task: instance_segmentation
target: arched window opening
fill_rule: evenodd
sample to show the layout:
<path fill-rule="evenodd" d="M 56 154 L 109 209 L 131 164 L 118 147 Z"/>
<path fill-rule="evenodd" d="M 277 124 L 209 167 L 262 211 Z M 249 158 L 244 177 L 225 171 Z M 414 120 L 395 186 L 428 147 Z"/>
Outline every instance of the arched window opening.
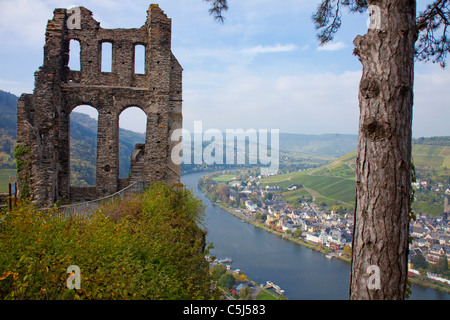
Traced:
<path fill-rule="evenodd" d="M 96 181 L 97 146 L 98 124 L 98 111 L 93 107 L 85 105 L 80 105 L 74 109 L 70 115 L 70 186 L 96 186 Z"/>
<path fill-rule="evenodd" d="M 143 45 L 137 44 L 139 45 L 135 45 L 134 60 L 135 74 L 145 74 L 145 46 Z"/>
<path fill-rule="evenodd" d="M 101 53 L 101 71 L 104 72 L 112 72 L 112 67 L 113 51 L 112 47 L 113 47 L 111 42 L 102 42 Z"/>
<path fill-rule="evenodd" d="M 129 107 L 120 114 L 119 121 L 119 178 L 135 177 L 139 176 L 142 172 L 141 162 L 143 161 L 142 154 L 143 149 L 137 150 L 136 151 L 138 157 L 137 161 L 138 163 L 134 167 L 135 172 L 131 172 L 131 158 L 135 150 L 139 144 L 144 145 L 146 138 L 147 116 L 143 110 L 137 107 Z"/>
<path fill-rule="evenodd" d="M 68 66 L 71 70 L 76 71 L 81 71 L 80 56 L 81 49 L 79 40 L 71 39 L 69 43 L 69 61 Z"/>

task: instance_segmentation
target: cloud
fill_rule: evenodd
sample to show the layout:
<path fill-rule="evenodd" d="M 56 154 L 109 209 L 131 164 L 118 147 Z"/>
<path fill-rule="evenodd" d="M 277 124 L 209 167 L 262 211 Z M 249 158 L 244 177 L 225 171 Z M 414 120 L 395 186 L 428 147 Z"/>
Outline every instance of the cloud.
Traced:
<path fill-rule="evenodd" d="M 195 120 L 203 120 L 204 127 L 216 128 L 222 130 L 229 128 L 280 129 L 281 132 L 308 133 L 357 133 L 359 113 L 357 93 L 361 72 L 347 72 L 340 74 L 325 73 L 321 74 L 307 74 L 295 76 L 276 76 L 272 77 L 262 76 L 248 70 L 243 69 L 221 75 L 204 73 L 197 80 L 204 82 L 213 82 L 217 86 L 204 88 L 200 86 L 194 88 L 195 76 L 189 77 L 190 85 L 184 93 L 183 111 L 185 120 L 184 125 L 189 131 Z"/>
<path fill-rule="evenodd" d="M 0 13 L 0 36 L 2 40 L 2 45 L 11 46 L 35 46 L 38 44 L 42 44 L 44 37 L 44 32 L 47 20 L 51 18 L 52 14 L 52 8 L 45 4 L 39 1 L 27 0 L 22 0 L 18 1 L 14 1 L 2 2 Z"/>
<path fill-rule="evenodd" d="M 321 59 L 319 52 L 336 52 L 350 48 L 357 28 L 365 29 L 364 17 L 340 31 L 340 40 L 316 48 L 317 40 L 310 16 L 316 7 L 316 1 L 304 0 L 285 0 L 281 6 L 269 0 L 255 0 L 237 1 L 226 14 L 226 22 L 222 25 L 216 23 L 208 14 L 209 5 L 199 0 L 160 0 L 159 5 L 173 21 L 172 50 L 183 67 L 183 113 L 186 127 L 192 126 L 194 120 L 203 120 L 206 127 L 223 129 L 230 128 L 277 128 L 284 132 L 313 133 L 337 132 L 357 133 L 359 112 L 357 96 L 360 77 L 360 63 L 354 56 L 333 54 L 331 59 Z M 94 2 L 86 0 L 24 0 L 10 1 L 0 0 L 2 7 L 0 14 L 0 38 L 2 42 L 0 88 L 18 94 L 22 92 L 32 92 L 34 82 L 33 73 L 41 65 L 46 23 L 53 15 L 53 9 L 57 7 L 68 7 L 75 3 L 84 6 L 93 12 L 96 19 L 106 28 L 115 27 L 119 28 L 140 27 L 146 19 L 147 1 L 122 2 L 115 0 L 102 0 Z M 416 72 L 414 119 L 414 136 L 450 135 L 448 127 L 450 92 L 448 88 L 450 81 L 450 71 L 432 67 L 425 69 L 421 67 Z"/>
<path fill-rule="evenodd" d="M 124 7 L 127 7 L 130 13 L 134 8 L 133 4 L 112 0 L 100 0 L 95 2 L 84 0 L 79 0 L 76 4 L 70 0 L 17 0 L 15 1 L 1 1 L 0 20 L 0 36 L 3 46 L 38 47 L 42 46 L 44 42 L 46 25 L 48 20 L 53 18 L 53 10 L 56 8 L 67 8 L 77 6 L 84 6 L 94 12 L 94 19 L 101 22 L 102 27 L 108 28 L 113 27 L 115 22 L 121 20 L 116 17 L 123 16 Z M 145 21 L 146 15 L 144 10 L 141 14 L 142 20 L 136 27 L 140 27 Z M 109 19 L 102 20 L 96 12 L 104 14 L 107 12 Z M 134 15 L 126 15 L 125 17 L 133 16 L 136 19 Z"/>
<path fill-rule="evenodd" d="M 24 87 L 24 83 L 19 81 L 11 80 L 0 79 L 0 89 L 4 91 L 9 92 L 18 96 L 20 96 L 23 92 Z M 27 89 L 32 90 L 32 86 Z"/>
<path fill-rule="evenodd" d="M 284 75 L 263 75 L 245 68 L 235 68 L 225 72 L 205 72 L 198 73 L 194 71 L 186 73 L 183 109 L 185 127 L 190 130 L 195 120 L 203 120 L 204 128 L 231 129 L 243 128 L 266 129 L 278 129 L 282 132 L 313 134 L 332 133 L 350 133 L 357 134 L 359 119 L 358 90 L 362 71 L 349 71 L 338 73 L 313 73 L 290 76 Z M 413 128 L 413 137 L 430 136 L 450 136 L 448 122 L 450 115 L 450 92 L 447 88 L 450 81 L 450 70 L 442 70 L 437 66 L 432 65 L 424 67 L 418 66 L 416 71 Z"/>
<path fill-rule="evenodd" d="M 20 82 L 11 80 L 5 80 L 0 78 L 0 85 L 3 86 L 7 85 L 16 86 L 21 84 Z"/>
<path fill-rule="evenodd" d="M 450 136 L 449 122 L 450 116 L 450 91 L 448 90 L 450 81 L 450 70 L 446 69 L 442 69 L 436 65 L 426 65 L 418 64 L 416 67 L 414 94 L 413 137 L 430 136 Z"/>
<path fill-rule="evenodd" d="M 295 44 L 287 44 L 283 45 L 279 44 L 273 45 L 259 45 L 251 47 L 241 48 L 234 46 L 229 46 L 225 45 L 216 47 L 202 47 L 188 48 L 180 46 L 175 49 L 176 54 L 179 60 L 183 62 L 183 64 L 187 70 L 194 68 L 198 70 L 222 70 L 222 72 L 226 72 L 231 69 L 242 68 L 247 68 L 254 60 L 257 56 L 267 54 L 286 53 L 298 51 L 301 52 L 306 50 L 309 46 L 304 46 L 299 49 Z"/>
<path fill-rule="evenodd" d="M 264 46 L 260 45 L 253 47 L 244 49 L 240 51 L 241 53 L 246 54 L 251 54 L 255 55 L 257 54 L 272 53 L 287 52 L 291 52 L 297 50 L 297 46 L 293 44 L 285 44 L 287 45 L 275 44 L 277 45 L 269 46 Z"/>
<path fill-rule="evenodd" d="M 318 51 L 337 51 L 346 48 L 347 46 L 345 43 L 341 42 L 331 42 L 317 48 Z"/>

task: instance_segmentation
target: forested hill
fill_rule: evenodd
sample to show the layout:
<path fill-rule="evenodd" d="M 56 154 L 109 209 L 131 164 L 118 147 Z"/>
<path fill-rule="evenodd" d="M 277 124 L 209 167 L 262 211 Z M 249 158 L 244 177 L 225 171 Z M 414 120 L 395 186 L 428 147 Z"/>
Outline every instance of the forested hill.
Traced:
<path fill-rule="evenodd" d="M 71 151 L 72 183 L 76 185 L 82 185 L 95 184 L 95 169 L 96 157 L 97 135 L 97 121 L 89 116 L 81 113 L 73 112 L 71 115 Z M 13 156 L 16 141 L 17 121 L 17 103 L 18 97 L 10 93 L 0 90 L 0 169 L 10 169 L 15 168 L 15 162 Z M 131 154 L 134 149 L 136 143 L 142 143 L 146 140 L 144 134 L 138 133 L 123 129 L 120 129 L 119 153 L 120 169 L 120 177 L 124 177 L 128 176 L 129 167 Z"/>
<path fill-rule="evenodd" d="M 358 136 L 357 134 L 333 134 L 311 135 L 302 134 L 280 133 L 280 150 L 284 151 L 297 152 L 318 155 L 322 155 L 340 157 L 349 153 L 357 148 Z"/>
<path fill-rule="evenodd" d="M 17 110 L 17 103 L 18 97 L 8 92 L 0 90 L 0 114 L 1 112 L 0 121 L 0 133 L 2 136 L 8 136 L 16 139 Z"/>
<path fill-rule="evenodd" d="M 441 137 L 432 137 L 426 138 L 422 137 L 422 138 L 413 139 L 412 144 L 415 145 L 421 145 L 440 146 L 450 146 L 450 136 L 445 136 Z"/>
<path fill-rule="evenodd" d="M 95 185 L 95 171 L 97 136 L 97 121 L 85 114 L 73 112 L 71 116 L 71 164 L 72 182 L 76 185 Z M 317 156 L 324 156 L 332 158 L 338 158 L 351 152 L 357 148 L 357 135 L 334 134 L 312 135 L 284 133 L 280 133 L 280 149 L 283 156 L 289 153 L 311 154 Z M 16 139 L 17 101 L 18 97 L 10 93 L 0 90 L 0 169 L 15 168 L 15 162 L 13 156 L 13 151 Z M 450 168 L 449 158 L 444 159 L 442 154 L 437 154 L 436 146 L 450 147 L 450 137 L 431 137 L 414 139 L 413 144 L 416 155 L 416 165 L 423 168 L 427 166 L 431 167 L 432 162 L 439 162 L 443 168 Z M 119 177 L 128 177 L 131 155 L 136 143 L 145 143 L 145 135 L 127 130 L 120 129 L 119 154 L 120 168 Z M 233 165 L 218 165 L 214 166 L 200 165 L 190 165 L 182 164 L 182 173 L 209 170 L 221 170 L 237 166 Z M 424 145 L 431 146 L 432 150 L 424 149 Z M 431 171 L 432 176 L 436 175 Z M 431 150 L 435 153 L 430 154 Z"/>
<path fill-rule="evenodd" d="M 13 151 L 15 144 L 16 138 L 17 116 L 17 103 L 18 97 L 10 93 L 0 90 L 0 169 L 9 168 L 15 168 L 15 162 L 13 156 Z"/>
<path fill-rule="evenodd" d="M 88 115 L 74 112 L 71 115 L 71 178 L 72 184 L 81 186 L 86 185 L 95 185 L 95 171 L 96 161 L 97 139 L 97 121 Z M 119 128 L 119 164 L 120 166 L 119 177 L 127 177 L 129 173 L 130 162 L 130 158 L 136 143 L 145 143 L 145 134 Z"/>

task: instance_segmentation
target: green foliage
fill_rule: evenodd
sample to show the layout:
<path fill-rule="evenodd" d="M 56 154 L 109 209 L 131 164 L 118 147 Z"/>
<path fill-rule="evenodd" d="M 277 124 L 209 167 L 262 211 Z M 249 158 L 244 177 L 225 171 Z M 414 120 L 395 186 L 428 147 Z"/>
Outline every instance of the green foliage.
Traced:
<path fill-rule="evenodd" d="M 448 18 L 449 12 L 449 1 L 435 0 L 430 2 L 423 11 L 418 14 L 416 20 L 418 36 L 415 55 L 419 61 L 431 61 L 445 67 L 446 58 L 450 48 L 450 41 L 447 33 L 450 22 Z M 368 7 L 368 0 L 322 0 L 312 17 L 315 27 L 318 31 L 317 36 L 322 45 L 332 40 L 337 32 L 340 28 L 342 23 L 341 17 L 342 17 L 343 8 L 347 8 L 350 13 L 365 13 Z"/>
<path fill-rule="evenodd" d="M 89 162 L 85 160 L 76 158 L 71 160 L 70 167 L 71 171 L 70 172 L 70 180 L 72 186 L 96 186 L 96 165 Z"/>
<path fill-rule="evenodd" d="M 236 281 L 236 279 L 229 273 L 224 273 L 220 278 L 218 282 L 221 287 L 225 288 L 230 289 L 235 285 Z"/>
<path fill-rule="evenodd" d="M 436 269 L 439 274 L 445 275 L 449 269 L 448 266 L 448 260 L 446 256 L 447 255 L 443 255 L 439 258 Z"/>
<path fill-rule="evenodd" d="M 29 162 L 26 156 L 32 156 L 31 149 L 31 147 L 25 144 L 17 144 L 15 148 L 14 155 L 17 161 L 17 167 L 18 171 L 26 169 L 29 165 Z"/>
<path fill-rule="evenodd" d="M 242 300 L 251 300 L 252 293 L 251 288 L 247 287 L 246 287 L 242 289 L 239 294 L 239 299 Z"/>
<path fill-rule="evenodd" d="M 31 149 L 29 145 L 23 143 L 15 145 L 14 158 L 16 159 L 16 163 L 18 176 L 18 181 L 21 188 L 20 197 L 22 199 L 27 199 L 30 195 L 29 185 L 29 181 L 31 174 L 31 161 L 33 157 Z"/>
<path fill-rule="evenodd" d="M 294 237 L 298 238 L 302 237 L 302 233 L 301 229 L 298 229 L 294 231 L 293 234 Z"/>
<path fill-rule="evenodd" d="M 343 250 L 343 254 L 347 256 L 347 257 L 351 257 L 352 255 L 352 250 L 350 246 L 348 245 L 346 245 Z"/>
<path fill-rule="evenodd" d="M 226 267 L 222 264 L 215 264 L 211 269 L 211 276 L 214 281 L 218 281 L 226 272 Z"/>
<path fill-rule="evenodd" d="M 55 208 L 39 210 L 23 202 L 16 211 L 1 215 L 0 252 L 0 299 L 96 299 L 213 299 L 217 297 L 210 287 L 209 267 L 205 257 L 209 250 L 205 246 L 205 233 L 198 225 L 203 221 L 204 208 L 200 200 L 196 199 L 189 190 L 176 190 L 168 185 L 160 183 L 152 185 L 141 195 L 128 198 L 117 204 L 107 205 L 90 217 L 64 216 Z M 81 289 L 68 289 L 66 283 L 68 275 L 65 270 L 72 265 L 79 266 L 81 273 Z"/>
<path fill-rule="evenodd" d="M 417 254 L 413 256 L 412 261 L 411 261 L 414 267 L 414 268 L 418 270 L 419 268 L 426 269 L 429 265 L 429 264 L 423 256 L 422 254 Z"/>

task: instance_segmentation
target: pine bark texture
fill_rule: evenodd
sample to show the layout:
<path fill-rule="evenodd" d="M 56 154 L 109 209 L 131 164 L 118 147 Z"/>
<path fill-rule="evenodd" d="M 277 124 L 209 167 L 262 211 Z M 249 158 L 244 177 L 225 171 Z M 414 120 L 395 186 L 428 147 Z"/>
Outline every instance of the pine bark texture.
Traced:
<path fill-rule="evenodd" d="M 393 299 L 404 299 L 407 279 L 407 265 L 411 184 L 411 152 L 414 64 L 414 46 L 417 38 L 416 25 L 416 0 L 381 0 L 368 1 L 369 5 L 378 7 L 377 16 L 372 18 L 379 19 L 376 27 L 369 29 L 366 35 L 354 38 L 355 52 L 362 64 L 363 68 L 359 91 L 360 116 L 356 182 L 356 201 L 349 299 L 356 300 Z M 371 273 L 371 265 L 379 268 L 379 283 L 374 279 L 377 275 Z"/>

